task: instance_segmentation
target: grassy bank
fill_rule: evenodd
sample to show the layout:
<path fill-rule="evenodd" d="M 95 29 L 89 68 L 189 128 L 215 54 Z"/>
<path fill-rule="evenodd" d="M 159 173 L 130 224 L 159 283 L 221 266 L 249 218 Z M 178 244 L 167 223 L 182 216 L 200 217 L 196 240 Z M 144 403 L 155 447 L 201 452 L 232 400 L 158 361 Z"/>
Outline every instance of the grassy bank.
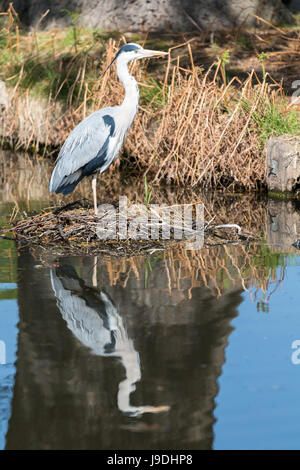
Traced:
<path fill-rule="evenodd" d="M 287 96 L 286 84 L 272 78 L 268 71 L 278 60 L 280 54 L 274 55 L 274 28 L 268 31 L 269 42 L 255 40 L 258 31 L 237 32 L 227 38 L 225 46 L 219 46 L 217 35 L 213 38 L 201 35 L 183 38 L 166 36 L 161 38 L 149 37 L 145 46 L 170 51 L 169 59 L 163 62 L 131 64 L 131 70 L 138 81 L 141 94 L 139 113 L 128 135 L 120 162 L 122 170 L 145 175 L 152 184 L 169 183 L 180 185 L 256 189 L 265 183 L 265 165 L 264 144 L 271 135 L 289 134 L 294 135 L 300 132 L 298 108 Z M 44 154 L 55 154 L 73 127 L 89 113 L 101 107 L 121 103 L 124 92 L 113 68 L 103 73 L 121 43 L 125 41 L 143 41 L 140 36 L 114 34 L 106 35 L 99 31 L 82 28 L 73 16 L 73 26 L 62 30 L 39 31 L 38 27 L 30 32 L 22 31 L 15 11 L 11 10 L 1 18 L 0 49 L 0 79 L 5 82 L 8 92 L 8 104 L 0 115 L 0 132 L 2 143 Z M 275 32 L 286 46 L 285 57 L 292 57 L 295 64 L 300 60 L 300 34 L 297 28 L 286 30 L 276 28 Z M 247 71 L 237 71 L 237 54 L 241 49 L 248 58 L 255 58 L 255 66 Z"/>

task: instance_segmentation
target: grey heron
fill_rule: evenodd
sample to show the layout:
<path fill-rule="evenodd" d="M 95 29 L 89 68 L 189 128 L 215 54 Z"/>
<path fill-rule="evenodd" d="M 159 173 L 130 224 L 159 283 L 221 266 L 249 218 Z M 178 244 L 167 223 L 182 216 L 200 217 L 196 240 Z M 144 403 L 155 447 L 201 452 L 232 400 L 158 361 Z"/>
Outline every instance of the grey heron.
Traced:
<path fill-rule="evenodd" d="M 93 175 L 92 185 L 95 214 L 97 211 L 96 182 L 98 170 L 101 174 L 112 164 L 120 149 L 137 112 L 139 99 L 139 91 L 137 83 L 133 76 L 128 72 L 128 63 L 133 60 L 156 56 L 161 56 L 169 53 L 145 49 L 138 44 L 130 43 L 121 47 L 106 70 L 116 61 L 117 74 L 125 89 L 125 95 L 122 105 L 103 108 L 91 114 L 78 124 L 69 135 L 59 153 L 57 161 L 50 180 L 49 188 L 50 192 L 61 193 L 65 195 L 71 193 L 80 181 L 86 176 Z"/>

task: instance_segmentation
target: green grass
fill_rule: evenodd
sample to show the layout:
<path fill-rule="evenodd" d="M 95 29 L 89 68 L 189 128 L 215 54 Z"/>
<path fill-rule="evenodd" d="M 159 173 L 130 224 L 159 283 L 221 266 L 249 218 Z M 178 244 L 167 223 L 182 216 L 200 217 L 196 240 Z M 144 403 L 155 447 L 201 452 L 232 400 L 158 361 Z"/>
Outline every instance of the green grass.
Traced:
<path fill-rule="evenodd" d="M 20 43 L 19 48 L 19 53 L 17 54 L 17 47 L 15 43 L 9 46 L 4 39 L 0 37 L 0 78 L 6 80 L 10 86 L 14 86 L 18 83 L 19 87 L 24 90 L 29 89 L 33 94 L 47 97 L 56 95 L 56 99 L 66 101 L 69 96 L 71 87 L 74 98 L 78 100 L 82 100 L 84 91 L 79 79 L 80 72 L 87 60 L 88 81 L 94 81 L 97 77 L 95 73 L 96 69 L 95 59 L 88 54 L 90 49 L 93 35 L 84 36 L 84 39 L 77 38 L 76 48 L 82 47 L 75 57 L 75 48 L 72 27 L 63 31 L 61 35 L 54 40 L 49 33 L 41 33 L 38 37 L 38 48 L 32 44 L 26 36 L 26 45 Z"/>
<path fill-rule="evenodd" d="M 149 188 L 147 180 L 147 176 L 145 175 L 144 183 L 145 189 L 145 204 L 148 209 L 152 196 L 152 190 L 153 189 Z"/>
<path fill-rule="evenodd" d="M 163 86 L 158 83 L 153 77 L 149 77 L 148 82 L 147 81 L 146 86 L 140 85 L 140 95 L 142 104 L 151 104 L 155 106 L 162 107 L 166 104 L 167 100 L 167 92 L 163 90 Z"/>
<path fill-rule="evenodd" d="M 161 253 L 159 253 L 155 256 L 147 256 L 145 264 L 145 278 L 144 276 L 145 282 L 144 286 L 146 290 L 148 288 L 148 284 L 149 278 L 153 269 L 156 264 L 161 258 L 162 257 Z"/>
<path fill-rule="evenodd" d="M 240 34 L 236 39 L 237 44 L 241 46 L 242 48 L 250 51 L 253 50 L 253 44 L 250 37 L 246 35 Z"/>
<path fill-rule="evenodd" d="M 300 118 L 299 113 L 295 110 L 290 110 L 284 113 L 283 109 L 278 106 L 270 104 L 266 104 L 266 108 L 264 113 L 254 113 L 253 118 L 256 123 L 257 123 L 260 135 L 260 142 L 264 145 L 269 137 L 276 135 L 297 135 L 300 131 Z"/>
<path fill-rule="evenodd" d="M 18 83 L 20 88 L 24 90 L 29 89 L 34 95 L 47 97 L 50 95 L 54 97 L 56 96 L 56 99 L 66 101 L 69 95 L 70 90 L 76 79 L 77 74 L 76 67 L 71 62 L 71 56 L 66 56 L 58 62 L 50 60 L 40 60 L 34 57 L 28 58 L 24 63 L 22 77 L 19 81 L 19 75 L 22 67 L 18 64 L 14 64 L 11 68 L 11 77 L 9 81 L 10 86 L 14 86 Z M 79 83 L 76 83 L 74 89 L 74 96 L 78 99 L 82 99 L 82 92 L 79 91 Z"/>
<path fill-rule="evenodd" d="M 270 248 L 267 244 L 262 244 L 259 249 L 259 253 L 253 257 L 253 262 L 254 266 L 259 267 L 264 270 L 267 275 L 269 269 L 274 271 L 277 267 L 281 266 L 285 266 L 288 258 L 292 258 L 295 256 L 292 254 L 288 254 L 281 252 L 272 252 Z"/>
<path fill-rule="evenodd" d="M 264 146 L 269 137 L 280 135 L 297 135 L 300 131 L 300 116 L 299 112 L 293 109 L 288 109 L 282 104 L 265 101 L 260 104 L 259 109 L 252 113 L 252 121 L 256 123 L 259 136 L 259 140 L 262 146 Z M 250 112 L 252 106 L 245 100 L 243 100 L 243 108 L 246 112 Z"/>

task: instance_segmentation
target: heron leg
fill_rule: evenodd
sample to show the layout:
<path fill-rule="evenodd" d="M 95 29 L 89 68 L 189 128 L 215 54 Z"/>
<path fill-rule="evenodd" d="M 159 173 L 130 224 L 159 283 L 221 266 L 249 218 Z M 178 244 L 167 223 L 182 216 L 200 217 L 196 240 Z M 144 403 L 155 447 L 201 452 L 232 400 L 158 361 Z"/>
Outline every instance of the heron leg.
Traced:
<path fill-rule="evenodd" d="M 96 216 L 98 212 L 97 205 L 96 187 L 97 179 L 97 173 L 95 173 L 92 178 L 92 189 L 93 193 L 94 209 L 95 214 Z"/>

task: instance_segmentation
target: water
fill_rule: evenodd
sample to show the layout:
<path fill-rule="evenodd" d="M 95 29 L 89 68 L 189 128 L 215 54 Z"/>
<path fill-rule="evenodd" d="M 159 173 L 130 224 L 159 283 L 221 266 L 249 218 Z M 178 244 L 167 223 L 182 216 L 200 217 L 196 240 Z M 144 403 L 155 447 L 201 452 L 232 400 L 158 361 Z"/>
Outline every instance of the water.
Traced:
<path fill-rule="evenodd" d="M 227 211 L 233 221 L 252 231 L 256 228 L 264 239 L 263 243 L 247 246 L 219 246 L 190 253 L 176 250 L 128 259 L 85 256 L 54 257 L 49 252 L 42 256 L 27 249 L 18 252 L 12 242 L 0 239 L 0 448 L 9 449 L 296 449 L 300 447 L 298 392 L 300 384 L 300 324 L 299 305 L 300 257 L 292 244 L 297 238 L 300 218 L 296 207 L 291 203 L 232 198 L 226 202 L 214 198 L 205 202 L 209 210 Z M 24 194 L 9 194 L 5 191 L 0 209 L 3 224 L 16 201 L 20 210 L 38 210 L 45 203 L 43 194 L 34 202 Z"/>
<path fill-rule="evenodd" d="M 298 288 L 300 279 L 299 258 L 298 256 L 287 266 L 285 279 L 277 291 L 270 297 L 268 313 L 256 313 L 248 294 L 243 294 L 243 300 L 238 309 L 239 315 L 231 322 L 234 330 L 230 336 L 226 354 L 226 360 L 219 382 L 220 391 L 216 399 L 215 417 L 216 417 L 214 448 L 221 449 L 231 449 L 233 445 L 237 449 L 300 449 L 298 393 L 300 384 L 300 368 L 297 350 L 300 352 L 299 344 L 295 350 L 292 343 L 299 338 L 300 331 L 299 296 Z"/>

